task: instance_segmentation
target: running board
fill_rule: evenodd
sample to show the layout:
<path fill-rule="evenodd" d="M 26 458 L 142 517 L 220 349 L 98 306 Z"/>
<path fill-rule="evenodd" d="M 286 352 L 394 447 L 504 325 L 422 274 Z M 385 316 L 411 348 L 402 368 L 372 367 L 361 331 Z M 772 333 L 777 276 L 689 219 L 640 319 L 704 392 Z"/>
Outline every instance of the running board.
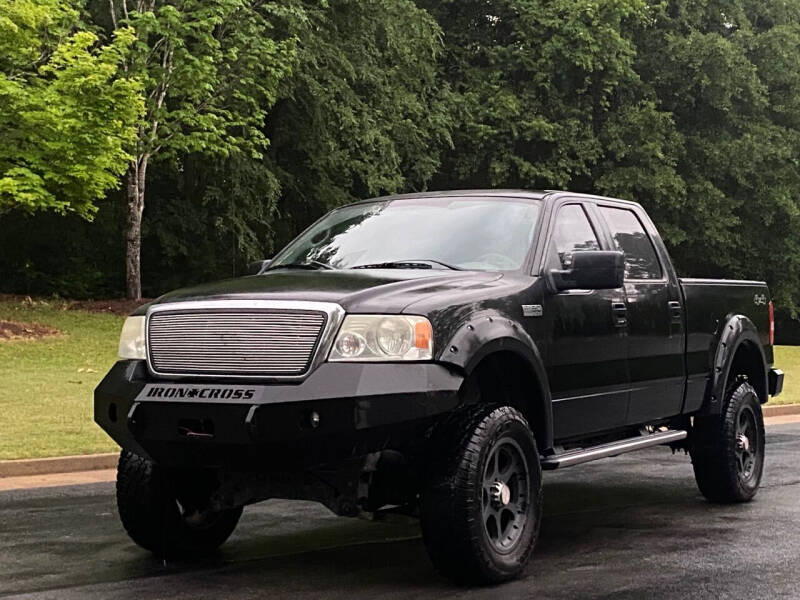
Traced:
<path fill-rule="evenodd" d="M 552 470 L 564 467 L 572 466 L 604 458 L 611 457 L 657 445 L 673 443 L 687 438 L 688 432 L 684 430 L 669 430 L 621 440 L 583 449 L 572 450 L 556 455 L 545 457 L 541 463 L 543 470 Z"/>

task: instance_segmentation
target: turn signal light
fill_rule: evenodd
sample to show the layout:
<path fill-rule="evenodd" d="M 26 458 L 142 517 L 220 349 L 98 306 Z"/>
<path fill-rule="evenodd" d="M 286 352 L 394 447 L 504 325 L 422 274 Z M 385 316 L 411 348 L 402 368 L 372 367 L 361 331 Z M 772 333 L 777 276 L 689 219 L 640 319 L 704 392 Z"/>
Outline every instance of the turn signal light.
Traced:
<path fill-rule="evenodd" d="M 414 347 L 423 350 L 432 350 L 432 344 L 433 338 L 432 327 L 429 321 L 426 320 L 422 321 L 417 321 L 414 326 Z"/>

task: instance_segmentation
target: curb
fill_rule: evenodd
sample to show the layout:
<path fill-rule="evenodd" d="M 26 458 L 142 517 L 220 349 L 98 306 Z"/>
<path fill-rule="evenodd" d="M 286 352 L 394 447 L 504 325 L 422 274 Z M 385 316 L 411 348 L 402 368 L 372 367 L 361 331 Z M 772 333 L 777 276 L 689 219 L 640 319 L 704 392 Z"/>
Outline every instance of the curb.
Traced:
<path fill-rule="evenodd" d="M 42 475 L 88 471 L 116 468 L 119 453 L 107 453 L 90 455 L 18 460 L 8 460 L 0 461 L 0 478 Z"/>
<path fill-rule="evenodd" d="M 762 408 L 764 418 L 765 417 L 771 417 L 791 415 L 795 415 L 800 414 L 800 404 L 789 404 L 785 405 L 772 405 L 774 406 L 767 405 Z"/>

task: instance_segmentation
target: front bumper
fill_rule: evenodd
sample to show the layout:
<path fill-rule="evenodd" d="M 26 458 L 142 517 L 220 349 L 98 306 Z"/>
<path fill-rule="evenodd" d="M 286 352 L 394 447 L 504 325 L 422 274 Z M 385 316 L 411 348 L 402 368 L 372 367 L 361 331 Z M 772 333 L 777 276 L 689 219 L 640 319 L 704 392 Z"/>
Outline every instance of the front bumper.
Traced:
<path fill-rule="evenodd" d="M 771 368 L 768 374 L 768 378 L 769 396 L 777 396 L 782 392 L 784 381 L 784 374 L 782 370 Z"/>
<path fill-rule="evenodd" d="M 387 448 L 399 448 L 419 437 L 435 419 L 458 405 L 462 376 L 444 366 L 432 363 L 387 364 L 365 363 L 324 363 L 299 384 L 236 384 L 208 382 L 168 382 L 149 377 L 144 361 L 119 361 L 97 387 L 94 394 L 94 420 L 123 448 L 148 457 L 159 464 L 184 467 L 222 467 L 241 471 L 285 469 L 294 465 L 304 467 L 335 462 Z M 312 417 L 315 413 L 319 417 L 316 426 Z"/>

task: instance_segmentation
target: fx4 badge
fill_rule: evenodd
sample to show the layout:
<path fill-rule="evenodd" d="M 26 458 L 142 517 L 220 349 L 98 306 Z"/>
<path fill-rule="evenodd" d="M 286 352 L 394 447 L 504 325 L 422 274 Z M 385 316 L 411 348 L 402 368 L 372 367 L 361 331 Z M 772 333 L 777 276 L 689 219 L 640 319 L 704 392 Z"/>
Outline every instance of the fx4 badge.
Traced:
<path fill-rule="evenodd" d="M 542 305 L 522 305 L 523 315 L 526 317 L 541 317 L 543 314 L 543 309 Z"/>
<path fill-rule="evenodd" d="M 767 296 L 764 294 L 756 294 L 754 297 L 754 304 L 758 306 L 767 304 Z"/>

